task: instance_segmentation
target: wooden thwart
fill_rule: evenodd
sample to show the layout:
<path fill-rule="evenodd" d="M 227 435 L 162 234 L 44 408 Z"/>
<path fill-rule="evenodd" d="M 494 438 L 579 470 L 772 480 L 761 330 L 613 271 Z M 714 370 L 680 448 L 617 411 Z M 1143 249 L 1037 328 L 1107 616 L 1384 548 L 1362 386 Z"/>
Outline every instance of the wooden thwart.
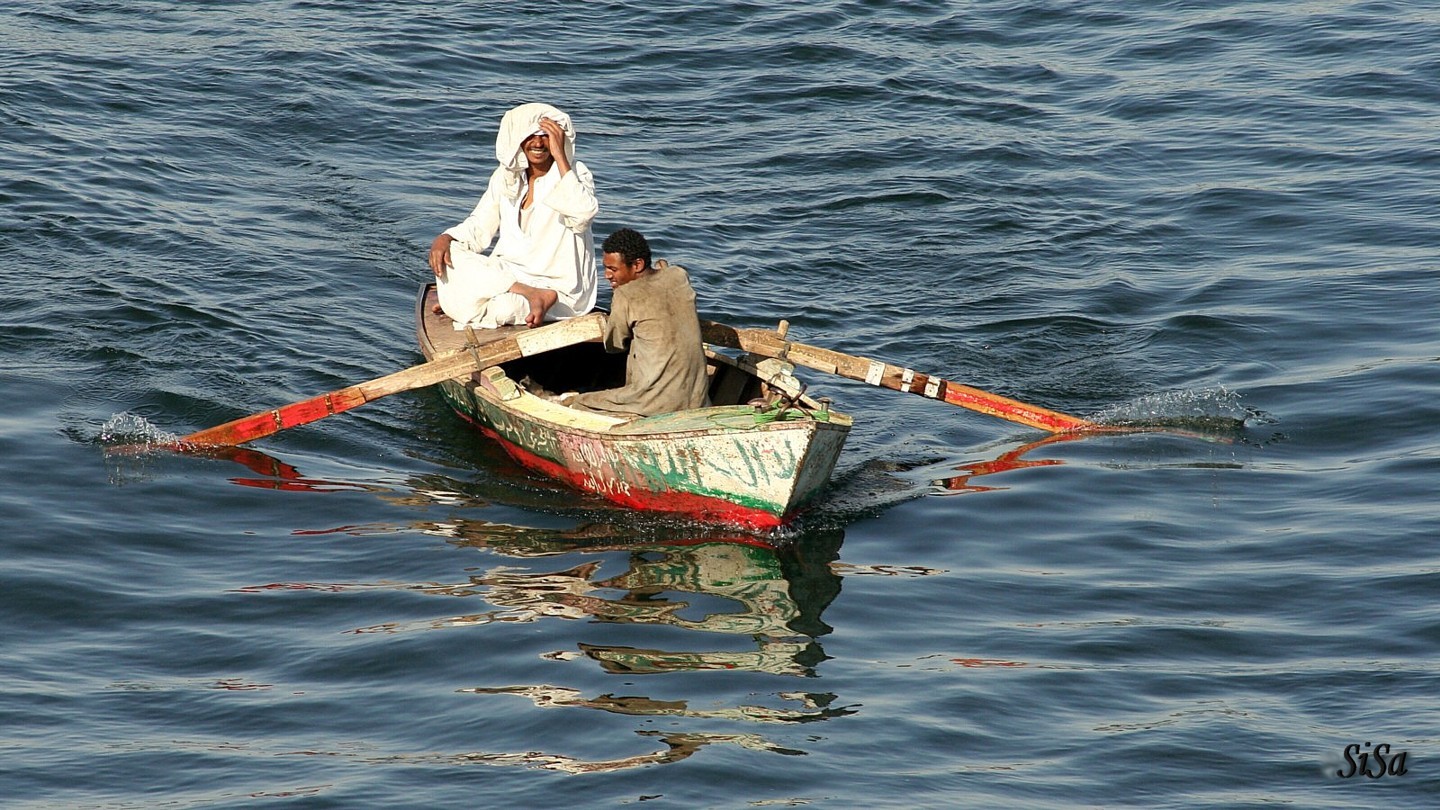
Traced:
<path fill-rule="evenodd" d="M 701 320 L 703 339 L 708 343 L 771 357 L 783 358 L 795 364 L 893 390 L 920 395 L 1054 433 L 1094 429 L 1099 426 L 1084 419 L 1015 400 L 898 366 L 787 340 L 777 331 L 733 327 L 715 322 Z"/>
<path fill-rule="evenodd" d="M 593 313 L 587 316 L 557 322 L 502 338 L 378 378 L 274 409 L 254 414 L 182 437 L 179 444 L 193 446 L 225 446 L 238 445 L 349 410 L 384 396 L 437 384 L 445 380 L 464 376 L 478 370 L 568 345 L 602 338 L 605 325 L 605 314 Z"/>

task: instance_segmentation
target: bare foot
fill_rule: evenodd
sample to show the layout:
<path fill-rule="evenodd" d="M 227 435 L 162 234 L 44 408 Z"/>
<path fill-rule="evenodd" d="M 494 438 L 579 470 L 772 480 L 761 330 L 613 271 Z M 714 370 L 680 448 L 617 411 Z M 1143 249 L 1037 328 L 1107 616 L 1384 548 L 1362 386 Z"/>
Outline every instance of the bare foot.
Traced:
<path fill-rule="evenodd" d="M 540 326 L 543 322 L 545 313 L 558 301 L 558 293 L 554 290 L 535 287 L 515 281 L 510 290 L 523 295 L 528 302 L 530 311 L 526 319 L 526 323 L 531 329 Z"/>

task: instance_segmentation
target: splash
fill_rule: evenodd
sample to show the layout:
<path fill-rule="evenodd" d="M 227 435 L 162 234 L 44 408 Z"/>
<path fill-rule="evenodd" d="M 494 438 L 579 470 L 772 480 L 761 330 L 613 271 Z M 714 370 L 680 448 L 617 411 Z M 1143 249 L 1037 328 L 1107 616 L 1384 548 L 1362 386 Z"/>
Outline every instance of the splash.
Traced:
<path fill-rule="evenodd" d="M 137 451 L 146 451 L 160 447 L 171 447 L 179 443 L 180 439 L 179 435 L 160 430 L 141 415 L 123 412 L 110 417 L 102 426 L 97 440 L 109 449 L 124 448 Z"/>
<path fill-rule="evenodd" d="M 1207 432 L 1242 431 L 1249 424 L 1273 424 L 1276 420 L 1268 414 L 1241 404 L 1241 395 L 1222 388 L 1207 390 L 1184 390 L 1158 393 L 1112 407 L 1094 416 L 1094 421 L 1103 425 L 1161 427 Z"/>
<path fill-rule="evenodd" d="M 110 483 L 118 486 L 143 481 L 149 479 L 149 468 L 158 450 L 173 449 L 180 440 L 177 435 L 160 430 L 139 415 L 126 412 L 114 415 L 103 424 L 95 440 L 102 445 Z"/>

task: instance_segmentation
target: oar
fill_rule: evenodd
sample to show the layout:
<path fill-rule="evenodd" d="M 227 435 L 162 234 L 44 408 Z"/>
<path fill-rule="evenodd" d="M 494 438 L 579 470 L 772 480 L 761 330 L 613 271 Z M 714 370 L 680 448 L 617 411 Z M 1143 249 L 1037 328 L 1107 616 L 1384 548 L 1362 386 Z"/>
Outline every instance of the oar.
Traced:
<path fill-rule="evenodd" d="M 1079 418 L 894 365 L 787 340 L 785 336 L 786 322 L 782 321 L 780 331 L 740 328 L 701 319 L 702 335 L 706 342 L 765 356 L 781 358 L 799 365 L 893 390 L 920 395 L 1054 433 L 1070 431 L 1100 429 L 1095 423 Z"/>
<path fill-rule="evenodd" d="M 429 386 L 492 366 L 573 344 L 602 338 L 606 316 L 600 312 L 553 323 L 480 345 L 381 377 L 278 408 L 254 414 L 185 436 L 178 443 L 182 446 L 223 446 L 238 445 L 343 412 L 388 395 Z"/>

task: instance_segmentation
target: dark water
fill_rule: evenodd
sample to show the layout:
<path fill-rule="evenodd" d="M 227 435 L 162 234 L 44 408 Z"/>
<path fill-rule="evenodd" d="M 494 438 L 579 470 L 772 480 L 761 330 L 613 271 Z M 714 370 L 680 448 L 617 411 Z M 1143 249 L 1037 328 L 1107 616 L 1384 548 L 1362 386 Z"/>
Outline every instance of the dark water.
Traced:
<path fill-rule="evenodd" d="M 934 807 L 1425 807 L 1440 801 L 1440 440 L 1440 297 L 1435 250 L 1440 243 L 1440 14 L 1430 2 L 603 3 L 15 1 L 0 17 L 0 366 L 4 539 L 0 545 L 0 803 L 18 808 L 705 806 Z M 1059 410 L 1109 419 L 1243 417 L 1243 430 L 1117 435 L 1043 444 L 1029 429 L 917 398 L 809 375 L 858 425 L 825 501 L 774 545 L 610 510 L 524 474 L 467 431 L 431 391 L 402 395 L 267 440 L 236 459 L 105 453 L 112 445 L 185 433 L 416 363 L 410 304 L 430 238 L 463 216 L 481 192 L 502 111 L 536 99 L 571 112 L 602 200 L 597 233 L 634 225 L 695 278 L 706 316 L 749 326 L 789 319 L 799 340 L 894 361 Z M 1389 746 L 1392 775 L 1341 777 L 1353 752 Z"/>

